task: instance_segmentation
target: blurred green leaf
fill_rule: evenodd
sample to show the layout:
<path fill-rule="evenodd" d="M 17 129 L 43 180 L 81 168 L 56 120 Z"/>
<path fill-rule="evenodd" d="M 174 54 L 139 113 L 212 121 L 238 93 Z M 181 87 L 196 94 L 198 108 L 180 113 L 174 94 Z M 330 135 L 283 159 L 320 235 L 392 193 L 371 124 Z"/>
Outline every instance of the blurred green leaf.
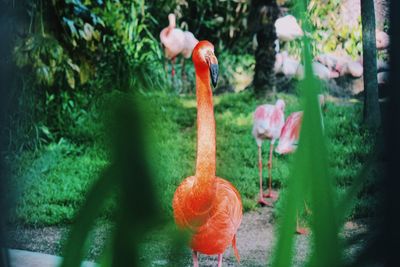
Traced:
<path fill-rule="evenodd" d="M 65 73 L 67 81 L 70 87 L 73 89 L 75 88 L 75 80 L 73 71 L 71 69 L 67 68 L 66 70 L 65 68 Z"/>

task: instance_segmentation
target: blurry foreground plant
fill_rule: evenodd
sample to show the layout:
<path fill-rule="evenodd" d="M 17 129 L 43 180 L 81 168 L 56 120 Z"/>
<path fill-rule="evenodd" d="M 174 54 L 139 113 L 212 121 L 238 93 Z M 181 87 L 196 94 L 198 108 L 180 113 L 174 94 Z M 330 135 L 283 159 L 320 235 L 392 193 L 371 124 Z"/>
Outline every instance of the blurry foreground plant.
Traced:
<path fill-rule="evenodd" d="M 320 86 L 312 72 L 312 57 L 310 40 L 306 35 L 303 39 L 302 56 L 305 68 L 305 79 L 299 84 L 299 88 L 303 102 L 304 113 L 298 149 L 295 155 L 286 196 L 282 201 L 285 212 L 279 220 L 278 238 L 272 265 L 278 267 L 292 266 L 296 212 L 302 209 L 305 197 L 309 198 L 311 213 L 311 227 L 312 233 L 310 247 L 311 251 L 307 266 L 343 266 L 343 247 L 338 235 L 348 213 L 354 203 L 354 199 L 361 188 L 366 171 L 361 172 L 353 184 L 339 201 L 335 204 L 337 197 L 334 193 L 333 182 L 328 170 L 328 157 L 325 138 L 322 127 L 320 110 L 318 106 L 317 96 L 320 91 Z M 304 0 L 299 3 L 297 7 L 303 22 L 304 30 L 311 32 L 311 27 L 306 14 L 308 1 Z"/>
<path fill-rule="evenodd" d="M 64 260 L 61 266 L 66 267 L 79 266 L 84 256 L 89 233 L 106 202 L 113 192 L 118 192 L 113 230 L 110 234 L 108 244 L 103 252 L 100 262 L 101 266 L 149 266 L 141 258 L 139 254 L 139 245 L 148 232 L 161 223 L 160 205 L 154 186 L 153 176 L 147 165 L 144 135 L 143 117 L 139 115 L 139 109 L 140 103 L 130 94 L 118 94 L 112 101 L 108 108 L 110 115 L 106 117 L 111 154 L 111 163 L 102 173 L 87 194 L 86 200 L 77 216 L 65 248 Z M 187 240 L 186 236 L 176 232 L 172 232 L 172 255 L 178 254 Z"/>
<path fill-rule="evenodd" d="M 116 189 L 119 193 L 114 230 L 112 234 L 110 244 L 103 258 L 106 264 L 102 266 L 139 266 L 139 255 L 136 254 L 138 242 L 148 230 L 156 224 L 159 218 L 158 207 L 151 177 L 147 168 L 142 138 L 141 123 L 135 107 L 136 105 L 129 99 L 118 99 L 111 107 L 111 116 L 108 118 L 112 150 L 112 162 L 100 176 L 88 193 L 87 198 L 78 215 L 65 248 L 65 256 L 62 266 L 79 266 L 84 254 L 85 243 L 90 230 L 103 207 L 106 201 Z"/>

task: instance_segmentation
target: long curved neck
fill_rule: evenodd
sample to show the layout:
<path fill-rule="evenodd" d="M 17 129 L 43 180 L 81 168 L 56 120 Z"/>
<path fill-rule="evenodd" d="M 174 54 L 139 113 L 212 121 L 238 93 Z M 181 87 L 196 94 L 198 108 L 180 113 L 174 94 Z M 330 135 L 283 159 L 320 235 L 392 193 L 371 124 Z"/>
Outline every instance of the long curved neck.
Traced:
<path fill-rule="evenodd" d="M 169 22 L 169 27 L 170 29 L 174 29 L 176 26 L 176 18 L 174 14 L 169 14 L 168 18 Z"/>
<path fill-rule="evenodd" d="M 216 141 L 215 122 L 213 106 L 212 93 L 210 82 L 210 74 L 208 69 L 196 69 L 196 84 L 197 106 L 197 152 L 196 175 L 200 182 L 208 182 L 214 179 L 216 174 Z"/>

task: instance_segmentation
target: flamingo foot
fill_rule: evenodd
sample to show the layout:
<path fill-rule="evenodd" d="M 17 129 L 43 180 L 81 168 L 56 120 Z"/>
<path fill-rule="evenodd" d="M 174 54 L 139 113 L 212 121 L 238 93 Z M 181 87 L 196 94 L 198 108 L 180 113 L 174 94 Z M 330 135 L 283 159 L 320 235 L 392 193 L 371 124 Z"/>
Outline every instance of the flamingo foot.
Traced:
<path fill-rule="evenodd" d="M 222 261 L 223 257 L 222 254 L 218 254 L 218 267 L 222 267 Z"/>
<path fill-rule="evenodd" d="M 308 231 L 309 232 L 307 228 L 305 228 L 297 227 L 296 230 L 296 234 L 301 235 L 308 235 Z"/>
<path fill-rule="evenodd" d="M 274 207 L 273 206 L 273 204 L 264 200 L 261 196 L 258 201 L 258 203 L 262 206 Z"/>
<path fill-rule="evenodd" d="M 198 259 L 198 255 L 197 251 L 193 251 L 192 253 L 193 263 L 193 267 L 199 267 Z"/>
<path fill-rule="evenodd" d="M 267 198 L 271 198 L 274 202 L 275 201 L 277 200 L 279 196 L 278 192 L 273 190 L 269 190 L 269 193 L 268 194 L 264 194 L 263 197 Z"/>

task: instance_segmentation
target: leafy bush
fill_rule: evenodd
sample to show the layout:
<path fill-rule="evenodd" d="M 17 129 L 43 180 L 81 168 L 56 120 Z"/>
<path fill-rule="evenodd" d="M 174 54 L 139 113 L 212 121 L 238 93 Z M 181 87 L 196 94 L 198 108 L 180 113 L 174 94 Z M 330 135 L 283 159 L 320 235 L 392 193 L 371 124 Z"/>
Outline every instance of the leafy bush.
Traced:
<path fill-rule="evenodd" d="M 361 57 L 362 52 L 361 16 L 358 16 L 358 22 L 356 26 L 352 27 L 340 22 L 341 1 L 335 0 L 320 1 L 314 0 L 308 1 L 307 13 L 307 17 L 310 21 L 312 25 L 312 32 L 311 30 L 313 55 L 338 51 L 341 53 L 347 54 L 355 59 Z M 299 57 L 301 48 L 299 41 L 285 43 L 285 46 L 287 50 Z M 302 3 L 298 1 L 287 1 L 286 5 L 290 8 L 291 12 L 300 17 L 301 12 L 299 12 Z"/>

